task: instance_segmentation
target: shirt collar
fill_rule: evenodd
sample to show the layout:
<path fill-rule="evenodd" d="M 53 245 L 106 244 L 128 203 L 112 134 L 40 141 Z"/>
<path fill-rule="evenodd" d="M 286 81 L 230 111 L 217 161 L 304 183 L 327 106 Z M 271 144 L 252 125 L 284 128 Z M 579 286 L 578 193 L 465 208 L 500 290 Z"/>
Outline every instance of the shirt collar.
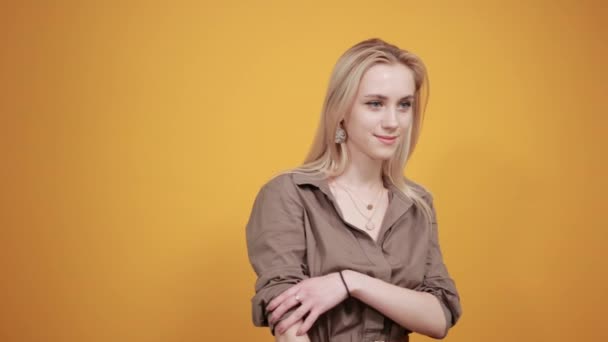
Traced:
<path fill-rule="evenodd" d="M 410 206 L 414 203 L 412 199 L 408 197 L 398 188 L 384 175 L 382 177 L 384 185 L 388 190 L 390 203 L 389 208 L 396 214 L 401 214 L 408 210 Z M 294 182 L 298 185 L 310 184 L 318 188 L 326 195 L 333 200 L 334 198 L 329 188 L 327 180 L 321 175 L 294 173 L 293 178 Z M 386 215 L 390 217 L 391 215 Z"/>

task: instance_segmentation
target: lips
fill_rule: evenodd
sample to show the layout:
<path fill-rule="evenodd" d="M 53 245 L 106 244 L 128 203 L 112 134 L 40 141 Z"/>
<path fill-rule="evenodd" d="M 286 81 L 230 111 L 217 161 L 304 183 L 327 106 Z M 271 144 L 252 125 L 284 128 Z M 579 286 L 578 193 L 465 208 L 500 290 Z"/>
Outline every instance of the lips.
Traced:
<path fill-rule="evenodd" d="M 387 136 L 379 135 L 375 135 L 375 136 L 380 138 L 390 140 L 395 139 L 399 136 Z"/>
<path fill-rule="evenodd" d="M 382 143 L 386 145 L 392 145 L 396 143 L 397 139 L 398 136 L 389 136 L 375 135 L 376 138 Z"/>

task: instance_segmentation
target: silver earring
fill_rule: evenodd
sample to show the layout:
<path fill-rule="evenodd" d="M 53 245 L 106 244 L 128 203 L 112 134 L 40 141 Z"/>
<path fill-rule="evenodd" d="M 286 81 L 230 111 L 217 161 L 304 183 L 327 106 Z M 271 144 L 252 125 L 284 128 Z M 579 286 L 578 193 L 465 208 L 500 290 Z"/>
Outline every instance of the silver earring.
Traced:
<path fill-rule="evenodd" d="M 341 127 L 338 127 L 336 131 L 335 138 L 335 143 L 340 144 L 345 142 L 347 137 L 346 131 Z"/>

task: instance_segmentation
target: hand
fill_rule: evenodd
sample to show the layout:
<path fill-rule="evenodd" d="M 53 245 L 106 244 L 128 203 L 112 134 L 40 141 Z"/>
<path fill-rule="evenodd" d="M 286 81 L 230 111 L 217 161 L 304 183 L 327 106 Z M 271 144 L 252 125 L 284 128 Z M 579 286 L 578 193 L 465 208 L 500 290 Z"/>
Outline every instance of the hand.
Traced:
<path fill-rule="evenodd" d="M 323 276 L 310 278 L 302 281 L 286 290 L 270 302 L 266 308 L 267 311 L 272 311 L 270 323 L 276 322 L 284 313 L 295 305 L 300 304 L 300 307 L 296 310 L 286 319 L 281 321 L 279 325 L 275 327 L 275 332 L 282 333 L 309 313 L 295 335 L 298 336 L 305 334 L 319 316 L 335 306 L 348 297 L 348 293 L 337 272 Z"/>

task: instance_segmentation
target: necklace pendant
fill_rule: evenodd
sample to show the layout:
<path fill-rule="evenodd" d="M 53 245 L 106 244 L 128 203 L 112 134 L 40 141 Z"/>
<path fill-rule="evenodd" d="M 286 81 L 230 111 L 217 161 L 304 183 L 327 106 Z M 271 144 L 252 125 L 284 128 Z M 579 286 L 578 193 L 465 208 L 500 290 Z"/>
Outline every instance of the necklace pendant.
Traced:
<path fill-rule="evenodd" d="M 368 210 L 372 210 L 373 209 L 373 205 L 372 204 L 368 204 L 367 207 Z"/>
<path fill-rule="evenodd" d="M 367 224 L 366 222 L 365 228 L 368 230 L 373 230 L 375 227 L 373 223 L 372 222 L 368 222 Z"/>

